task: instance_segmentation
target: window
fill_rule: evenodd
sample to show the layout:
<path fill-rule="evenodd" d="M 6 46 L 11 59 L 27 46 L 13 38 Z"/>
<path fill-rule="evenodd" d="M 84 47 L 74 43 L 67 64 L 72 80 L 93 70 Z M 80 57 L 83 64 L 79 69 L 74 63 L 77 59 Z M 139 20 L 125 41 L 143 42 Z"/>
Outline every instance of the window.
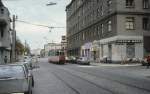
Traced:
<path fill-rule="evenodd" d="M 102 35 L 104 32 L 104 26 L 105 25 L 101 24 L 101 29 Z"/>
<path fill-rule="evenodd" d="M 101 6 L 101 16 L 103 16 L 104 15 L 103 6 Z"/>
<path fill-rule="evenodd" d="M 108 8 L 108 12 L 112 11 L 111 10 L 111 7 L 110 7 L 112 3 L 112 0 L 108 0 L 107 3 Z"/>
<path fill-rule="evenodd" d="M 101 46 L 101 57 L 105 56 L 104 55 L 104 48 L 102 44 Z"/>
<path fill-rule="evenodd" d="M 126 7 L 134 7 L 134 0 L 126 0 Z"/>
<path fill-rule="evenodd" d="M 112 31 L 112 21 L 108 21 L 108 31 Z"/>
<path fill-rule="evenodd" d="M 101 27 L 97 26 L 97 32 L 99 36 L 100 34 L 100 28 Z"/>
<path fill-rule="evenodd" d="M 82 40 L 85 40 L 85 36 L 83 31 L 82 36 Z"/>
<path fill-rule="evenodd" d="M 4 33 L 4 32 L 3 28 L 0 29 L 1 31 L 1 36 L 3 39 Z"/>
<path fill-rule="evenodd" d="M 126 29 L 131 30 L 135 29 L 135 22 L 134 17 L 127 17 L 126 20 Z"/>
<path fill-rule="evenodd" d="M 1 9 L 1 14 L 4 14 L 4 9 Z"/>
<path fill-rule="evenodd" d="M 98 8 L 97 11 L 97 17 L 99 17 L 100 12 L 100 8 Z"/>
<path fill-rule="evenodd" d="M 144 9 L 148 9 L 149 7 L 149 0 L 143 0 L 143 7 Z"/>
<path fill-rule="evenodd" d="M 96 0 L 97 3 L 101 2 L 99 1 L 101 0 Z"/>
<path fill-rule="evenodd" d="M 95 27 L 94 30 L 94 36 L 98 35 L 97 34 L 97 27 Z"/>
<path fill-rule="evenodd" d="M 148 30 L 149 19 L 147 18 L 143 18 L 143 28 L 144 30 Z"/>

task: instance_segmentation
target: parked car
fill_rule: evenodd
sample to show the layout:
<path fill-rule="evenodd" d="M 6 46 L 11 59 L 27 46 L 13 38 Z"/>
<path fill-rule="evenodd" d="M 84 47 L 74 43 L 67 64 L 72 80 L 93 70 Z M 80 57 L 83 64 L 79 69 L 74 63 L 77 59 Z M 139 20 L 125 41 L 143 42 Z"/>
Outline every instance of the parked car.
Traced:
<path fill-rule="evenodd" d="M 25 70 L 27 73 L 28 75 L 29 73 L 31 77 L 30 78 L 32 81 L 32 87 L 34 87 L 34 77 L 32 71 L 33 67 L 31 62 L 19 62 L 16 64 L 19 64 L 23 66 L 24 66 Z"/>
<path fill-rule="evenodd" d="M 104 56 L 101 61 L 101 62 L 106 63 L 112 63 L 112 61 L 110 57 L 106 56 Z"/>
<path fill-rule="evenodd" d="M 6 94 L 21 93 L 28 94 L 32 94 L 32 84 L 31 75 L 25 71 L 25 67 L 21 65 L 14 64 L 12 65 L 0 65 L 0 94 Z"/>
<path fill-rule="evenodd" d="M 24 62 L 31 62 L 31 59 L 33 59 L 29 56 L 24 56 Z"/>
<path fill-rule="evenodd" d="M 68 57 L 66 59 L 67 64 L 68 63 L 73 63 L 73 64 L 77 63 L 77 61 L 76 57 L 72 56 Z"/>
<path fill-rule="evenodd" d="M 145 59 L 141 60 L 142 67 L 143 66 L 147 66 L 148 64 L 146 57 Z"/>
<path fill-rule="evenodd" d="M 77 64 L 90 65 L 90 60 L 86 57 L 81 57 L 77 59 Z"/>

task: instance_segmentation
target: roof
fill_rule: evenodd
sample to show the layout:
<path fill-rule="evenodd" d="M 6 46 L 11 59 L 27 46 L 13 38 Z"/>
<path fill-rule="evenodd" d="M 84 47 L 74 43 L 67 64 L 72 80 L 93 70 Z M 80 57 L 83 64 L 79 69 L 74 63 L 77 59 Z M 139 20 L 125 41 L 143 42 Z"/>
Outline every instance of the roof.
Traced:
<path fill-rule="evenodd" d="M 4 6 L 4 5 L 1 0 L 0 1 L 0 7 Z"/>
<path fill-rule="evenodd" d="M 71 1 L 66 7 L 67 10 L 75 0 L 71 0 Z"/>

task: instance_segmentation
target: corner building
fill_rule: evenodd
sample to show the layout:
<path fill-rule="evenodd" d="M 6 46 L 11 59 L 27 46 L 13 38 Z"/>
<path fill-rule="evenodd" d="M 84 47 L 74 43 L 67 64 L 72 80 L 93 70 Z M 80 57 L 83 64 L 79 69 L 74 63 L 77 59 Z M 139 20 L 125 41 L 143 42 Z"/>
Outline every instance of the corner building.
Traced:
<path fill-rule="evenodd" d="M 7 63 L 11 62 L 10 61 L 10 59 L 11 55 L 10 57 L 11 51 L 11 36 L 10 38 L 11 34 L 11 28 L 10 30 L 11 27 L 10 22 L 11 24 L 11 20 L 9 11 L 3 4 L 1 0 L 0 1 L 0 64 L 5 64 L 4 59 L 6 55 L 8 59 Z"/>
<path fill-rule="evenodd" d="M 144 54 L 143 41 L 143 32 L 146 33 L 150 32 L 150 0 L 72 0 L 68 6 L 66 7 L 67 19 L 67 39 L 68 43 L 67 47 L 68 51 L 68 55 L 73 56 L 84 56 L 88 57 L 92 60 L 99 62 L 105 57 L 108 57 L 113 62 L 120 62 L 129 58 L 143 58 Z"/>

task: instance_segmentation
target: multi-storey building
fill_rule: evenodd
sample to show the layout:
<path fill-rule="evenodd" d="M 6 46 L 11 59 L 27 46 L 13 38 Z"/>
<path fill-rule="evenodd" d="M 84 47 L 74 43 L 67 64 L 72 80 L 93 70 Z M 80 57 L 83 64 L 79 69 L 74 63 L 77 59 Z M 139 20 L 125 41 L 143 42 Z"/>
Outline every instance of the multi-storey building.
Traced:
<path fill-rule="evenodd" d="M 67 17 L 67 29 L 68 53 L 69 55 L 80 56 L 86 56 L 90 57 L 95 60 L 99 60 L 103 58 L 103 57 L 107 57 L 111 59 L 112 61 L 116 62 L 121 61 L 127 58 L 143 58 L 143 32 L 145 32 L 145 34 L 150 31 L 149 27 L 150 11 L 150 0 L 72 0 L 68 6 L 66 7 Z"/>
<path fill-rule="evenodd" d="M 6 61 L 9 62 L 10 60 L 10 56 L 11 46 L 11 42 L 10 35 L 11 37 L 10 32 L 10 22 L 11 22 L 9 14 L 9 10 L 5 7 L 1 1 L 1 0 L 0 1 L 0 64 L 3 64 L 4 62 L 4 58 L 6 55 L 8 60 Z"/>

